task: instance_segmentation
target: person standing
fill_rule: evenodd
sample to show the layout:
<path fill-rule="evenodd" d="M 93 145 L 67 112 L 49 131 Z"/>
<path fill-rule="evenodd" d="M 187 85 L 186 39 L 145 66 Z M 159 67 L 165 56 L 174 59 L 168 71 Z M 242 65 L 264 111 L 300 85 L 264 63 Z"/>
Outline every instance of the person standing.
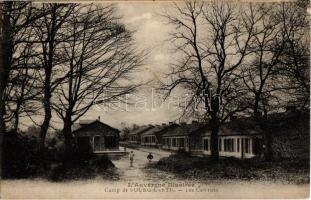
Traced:
<path fill-rule="evenodd" d="M 132 150 L 129 155 L 130 161 L 130 167 L 133 167 L 134 156 L 135 156 Z"/>
<path fill-rule="evenodd" d="M 150 152 L 147 157 L 147 158 L 149 161 L 150 163 L 152 161 L 153 157 L 154 156 L 150 153 L 152 152 Z"/>

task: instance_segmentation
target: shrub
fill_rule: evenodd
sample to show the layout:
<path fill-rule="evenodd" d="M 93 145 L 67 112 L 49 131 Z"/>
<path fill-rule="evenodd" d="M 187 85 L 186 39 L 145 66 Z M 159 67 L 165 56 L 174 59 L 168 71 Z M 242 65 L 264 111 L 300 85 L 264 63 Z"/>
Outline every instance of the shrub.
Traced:
<path fill-rule="evenodd" d="M 184 178 L 199 179 L 236 179 L 251 180 L 255 179 L 262 180 L 276 180 L 294 183 L 308 183 L 309 179 L 309 164 L 308 160 L 287 160 L 268 162 L 256 158 L 243 160 L 232 157 L 226 158 L 222 158 L 218 161 L 214 161 L 209 157 L 182 156 L 181 154 L 176 154 L 159 160 L 156 164 L 148 166 L 165 171 L 169 171 Z"/>
<path fill-rule="evenodd" d="M 32 136 L 28 137 L 23 136 L 15 132 L 8 132 L 3 135 L 2 161 L 2 178 L 24 178 L 36 175 L 39 170 L 40 158 L 38 150 L 36 148 L 38 145 L 36 138 Z"/>
<path fill-rule="evenodd" d="M 185 157 L 189 157 L 192 155 L 184 149 L 178 149 L 175 155 L 178 156 Z"/>
<path fill-rule="evenodd" d="M 11 178 L 29 178 L 34 177 L 47 178 L 55 181 L 77 179 L 85 179 L 92 178 L 99 175 L 104 178 L 109 178 L 116 179 L 117 177 L 114 171 L 114 165 L 107 156 L 96 156 L 90 151 L 92 150 L 80 152 L 78 148 L 74 150 L 69 157 L 65 152 L 64 146 L 59 142 L 58 138 L 53 139 L 46 142 L 46 148 L 44 152 L 40 152 L 38 148 L 39 144 L 38 138 L 33 135 L 23 134 L 12 132 L 4 133 L 3 140 L 3 144 L 2 177 L 6 179 Z"/>
<path fill-rule="evenodd" d="M 114 171 L 114 165 L 111 161 L 107 156 L 102 156 L 98 157 L 94 156 L 90 156 L 89 158 L 84 157 L 84 159 L 83 160 L 80 156 L 79 159 L 73 159 L 69 162 L 64 162 L 52 168 L 50 173 L 48 177 L 48 179 L 55 181 L 71 180 L 74 179 L 74 180 L 79 179 L 87 179 L 94 178 L 98 176 L 102 177 L 103 178 L 112 178 L 116 180 L 117 176 Z"/>

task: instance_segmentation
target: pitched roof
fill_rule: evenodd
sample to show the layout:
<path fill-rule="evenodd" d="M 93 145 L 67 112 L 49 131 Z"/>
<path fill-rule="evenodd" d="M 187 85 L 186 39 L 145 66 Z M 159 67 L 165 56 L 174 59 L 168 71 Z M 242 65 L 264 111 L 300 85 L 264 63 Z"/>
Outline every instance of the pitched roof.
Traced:
<path fill-rule="evenodd" d="M 226 123 L 221 126 L 219 131 L 219 135 L 223 136 L 244 135 L 259 135 L 263 133 L 262 129 L 260 127 L 255 121 L 254 119 L 250 117 L 251 118 L 244 118 L 236 119 L 233 121 Z M 209 133 L 210 135 L 210 130 Z"/>
<path fill-rule="evenodd" d="M 75 133 L 79 131 L 83 130 L 93 125 L 94 124 L 98 123 L 111 129 L 119 133 L 120 132 L 119 130 L 108 125 L 98 120 L 92 120 L 94 121 L 90 121 L 87 123 L 83 123 L 75 124 L 73 127 L 74 131 L 73 129 L 72 133 Z"/>
<path fill-rule="evenodd" d="M 243 117 L 245 118 L 240 118 L 236 119 L 233 121 L 226 123 L 220 128 L 219 135 L 261 135 L 265 132 L 264 131 L 260 126 L 260 122 L 256 121 L 253 117 Z M 305 118 L 309 118 L 309 112 L 301 111 L 290 112 L 286 111 L 286 112 L 275 113 L 269 114 L 267 117 L 267 121 L 263 123 L 265 123 L 267 129 L 274 129 L 279 130 L 281 126 L 283 128 L 287 126 L 285 125 L 294 126 L 296 120 L 300 121 Z M 280 131 L 278 131 L 273 132 L 276 133 Z"/>
<path fill-rule="evenodd" d="M 145 125 L 147 126 L 143 126 L 135 130 L 130 132 L 129 135 L 134 135 L 141 134 L 146 131 L 154 127 L 153 125 Z"/>
<path fill-rule="evenodd" d="M 167 133 L 163 134 L 163 137 L 174 136 L 185 136 L 203 132 L 207 127 L 207 125 L 206 124 L 198 123 L 194 123 L 190 124 L 181 124 L 181 125 L 177 127 L 172 130 L 168 131 Z"/>
<path fill-rule="evenodd" d="M 79 129 L 84 126 L 89 124 L 93 124 L 95 122 L 99 120 L 79 120 L 79 122 L 72 125 L 72 130 L 73 132 Z"/>
<path fill-rule="evenodd" d="M 256 122 L 253 117 L 243 117 L 245 118 L 241 118 L 235 119 L 232 121 L 224 123 L 219 129 L 219 131 L 218 135 L 221 136 L 228 136 L 247 135 L 261 135 L 263 132 L 259 125 Z M 209 126 L 203 134 L 206 136 L 210 136 L 211 134 L 211 130 Z"/>
<path fill-rule="evenodd" d="M 168 129 L 174 128 L 174 127 L 178 126 L 177 124 L 173 123 L 174 124 L 170 124 L 160 125 L 156 126 L 142 133 L 142 137 L 144 135 L 157 135 L 159 133 Z"/>

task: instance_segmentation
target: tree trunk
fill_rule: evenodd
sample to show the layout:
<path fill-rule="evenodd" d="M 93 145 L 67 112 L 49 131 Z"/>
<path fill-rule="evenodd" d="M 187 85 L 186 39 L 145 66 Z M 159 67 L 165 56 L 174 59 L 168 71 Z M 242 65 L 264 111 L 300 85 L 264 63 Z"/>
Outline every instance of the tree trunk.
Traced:
<path fill-rule="evenodd" d="M 219 160 L 219 156 L 218 139 L 219 125 L 216 113 L 215 111 L 212 111 L 211 120 L 210 119 L 211 133 L 211 155 L 212 159 L 216 161 Z"/>
<path fill-rule="evenodd" d="M 14 122 L 13 131 L 17 133 L 18 132 L 19 124 L 20 111 L 22 102 L 23 101 L 22 99 L 23 97 L 19 98 L 18 98 L 16 102 L 16 108 L 14 112 Z"/>
<path fill-rule="evenodd" d="M 51 94 L 49 92 L 45 92 L 44 99 L 45 99 L 43 105 L 44 103 L 44 109 L 45 113 L 44 120 L 41 126 L 40 135 L 40 151 L 43 152 L 45 147 L 45 142 L 46 136 L 50 123 L 50 121 L 52 116 L 51 111 L 51 107 L 50 102 Z M 49 89 L 45 89 L 45 91 L 49 91 Z"/>
<path fill-rule="evenodd" d="M 264 140 L 266 148 L 265 149 L 264 156 L 266 161 L 272 161 L 273 159 L 272 143 L 272 134 L 270 132 L 266 131 L 265 138 L 265 142 Z"/>
<path fill-rule="evenodd" d="M 12 8 L 13 3 L 9 1 L 5 2 L 0 3 L 0 28 L 1 32 L 0 47 L 0 163 L 2 163 L 2 152 L 3 140 L 3 136 L 6 130 L 4 118 L 5 112 L 5 90 L 7 86 L 10 71 L 11 67 L 11 58 L 13 49 L 12 38 L 12 29 L 10 21 L 10 12 Z M 0 176 L 2 176 L 2 167 L 0 167 Z"/>
<path fill-rule="evenodd" d="M 19 122 L 19 112 L 20 106 L 21 105 L 17 104 L 17 107 L 14 113 L 14 119 L 15 117 L 14 122 L 14 124 L 13 131 L 17 133 L 18 132 Z"/>
<path fill-rule="evenodd" d="M 259 122 L 259 126 L 260 126 L 264 133 L 264 147 L 265 145 L 264 152 L 264 158 L 266 161 L 270 161 L 273 160 L 273 156 L 272 143 L 273 138 L 272 134 L 273 134 L 270 130 L 267 125 L 268 121 L 266 117 L 267 117 L 266 114 L 265 116 L 257 117 L 255 117 L 255 120 Z"/>
<path fill-rule="evenodd" d="M 265 108 L 264 110 L 265 112 L 263 117 L 261 114 L 258 110 L 260 99 L 260 93 L 255 94 L 255 100 L 253 110 L 254 118 L 264 132 L 264 147 L 265 145 L 264 152 L 264 157 L 266 161 L 270 161 L 273 159 L 272 142 L 272 134 L 268 128 L 267 127 L 267 122 L 268 124 L 267 117 L 267 112 Z"/>
<path fill-rule="evenodd" d="M 71 116 L 70 114 L 66 114 L 64 121 L 64 124 L 62 132 L 64 136 L 65 140 L 65 153 L 67 158 L 70 158 L 72 156 L 73 152 L 73 145 L 72 138 L 73 140 L 71 126 L 72 125 Z"/>
<path fill-rule="evenodd" d="M 50 124 L 51 116 L 52 118 L 51 109 L 51 96 L 52 98 L 51 91 L 51 80 L 53 64 L 53 42 L 55 41 L 49 41 L 49 45 L 48 60 L 46 57 L 47 62 L 45 66 L 44 67 L 45 72 L 44 89 L 44 99 L 43 103 L 45 115 L 44 118 L 44 120 L 41 126 L 40 137 L 40 150 L 43 151 L 45 146 L 45 141 L 46 135 Z"/>
<path fill-rule="evenodd" d="M 44 54 L 43 55 L 45 61 L 44 62 L 45 77 L 44 82 L 44 100 L 43 102 L 45 114 L 44 120 L 41 126 L 40 137 L 41 141 L 40 142 L 40 149 L 44 151 L 45 144 L 45 140 L 46 136 L 50 123 L 50 121 L 52 116 L 51 111 L 51 100 L 52 94 L 51 96 L 52 91 L 51 86 L 51 80 L 53 67 L 53 63 L 55 35 L 55 12 L 52 12 L 52 24 L 49 32 L 48 33 L 48 48 L 47 50 L 45 46 L 43 49 Z"/>
<path fill-rule="evenodd" d="M 259 94 L 255 94 L 255 100 L 253 110 L 253 112 L 255 119 L 258 119 L 260 115 L 259 116 L 258 106 L 259 108 L 260 95 Z"/>
<path fill-rule="evenodd" d="M 9 1 L 5 2 L 1 2 L 1 10 L 2 12 L 0 17 L 1 19 L 1 41 L 0 58 L 1 56 L 0 65 L 0 127 L 1 141 L 2 139 L 2 135 L 5 131 L 5 124 L 4 120 L 5 110 L 5 89 L 7 85 L 9 77 L 9 75 L 11 67 L 11 60 L 13 49 L 12 33 L 12 29 L 10 21 L 10 14 L 12 7 L 13 3 Z"/>

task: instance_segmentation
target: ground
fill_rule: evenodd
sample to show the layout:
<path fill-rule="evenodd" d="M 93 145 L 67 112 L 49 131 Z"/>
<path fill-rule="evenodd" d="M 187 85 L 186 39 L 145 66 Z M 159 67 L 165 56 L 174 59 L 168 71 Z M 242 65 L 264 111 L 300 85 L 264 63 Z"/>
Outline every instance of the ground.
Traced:
<path fill-rule="evenodd" d="M 129 199 L 146 198 L 155 198 L 159 199 L 164 198 L 193 198 L 260 198 L 306 198 L 309 194 L 309 184 L 304 184 L 300 185 L 279 183 L 275 182 L 223 180 L 208 180 L 204 182 L 181 179 L 168 172 L 159 171 L 155 169 L 143 169 L 148 163 L 147 156 L 150 151 L 154 156 L 153 162 L 157 162 L 160 158 L 169 156 L 171 152 L 167 152 L 156 149 L 149 149 L 143 148 L 141 149 L 133 149 L 135 156 L 134 166 L 130 168 L 129 158 L 126 156 L 118 160 L 113 160 L 118 172 L 120 175 L 120 179 L 116 181 L 109 181 L 98 178 L 93 180 L 81 181 L 59 182 L 51 182 L 44 180 L 37 179 L 33 180 L 6 180 L 1 182 L 1 198 L 8 199 L 6 198 L 22 199 L 35 198 L 39 199 L 46 198 L 106 198 L 110 199 L 115 198 L 125 198 Z"/>
<path fill-rule="evenodd" d="M 169 152 L 157 149 L 145 148 L 140 148 L 139 150 L 135 149 L 129 149 L 128 147 L 127 151 L 133 151 L 134 155 L 135 155 L 134 158 L 133 167 L 130 167 L 130 161 L 128 156 L 122 157 L 121 159 L 117 160 L 113 160 L 113 162 L 117 168 L 121 180 L 125 181 L 146 180 L 154 181 L 163 178 L 163 173 L 157 173 L 144 170 L 145 166 L 150 163 L 147 159 L 147 155 L 151 152 L 153 154 L 154 158 L 151 162 L 156 162 L 161 158 L 169 156 L 171 153 Z M 173 176 L 173 174 L 166 174 L 166 176 L 170 176 L 169 177 Z"/>

